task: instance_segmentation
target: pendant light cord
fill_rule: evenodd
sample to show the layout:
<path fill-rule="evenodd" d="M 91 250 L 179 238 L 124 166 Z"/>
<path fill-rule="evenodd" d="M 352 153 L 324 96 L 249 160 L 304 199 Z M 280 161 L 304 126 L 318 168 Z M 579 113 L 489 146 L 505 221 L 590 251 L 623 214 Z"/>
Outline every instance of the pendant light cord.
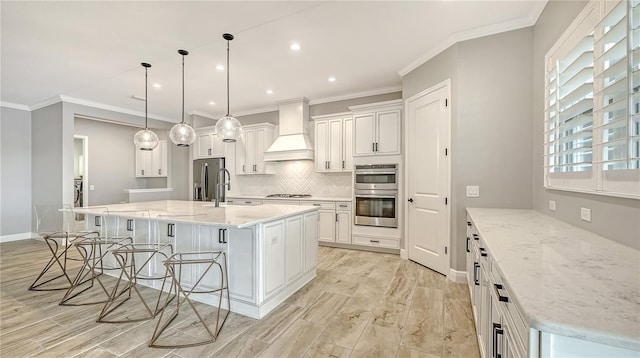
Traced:
<path fill-rule="evenodd" d="M 229 40 L 227 40 L 227 115 L 225 116 L 229 117 L 230 116 L 229 95 L 230 92 L 229 87 Z"/>
<path fill-rule="evenodd" d="M 147 109 L 148 95 L 147 91 L 148 83 L 148 78 L 147 80 L 148 74 L 147 75 L 148 69 L 148 67 L 145 67 L 145 130 L 148 129 L 148 121 L 147 117 L 148 107 Z"/>
<path fill-rule="evenodd" d="M 184 57 L 185 55 L 183 53 L 182 58 L 182 121 L 183 125 L 185 123 L 184 116 L 184 105 L 185 101 L 184 99 L 185 95 L 184 94 L 185 90 L 184 81 Z"/>

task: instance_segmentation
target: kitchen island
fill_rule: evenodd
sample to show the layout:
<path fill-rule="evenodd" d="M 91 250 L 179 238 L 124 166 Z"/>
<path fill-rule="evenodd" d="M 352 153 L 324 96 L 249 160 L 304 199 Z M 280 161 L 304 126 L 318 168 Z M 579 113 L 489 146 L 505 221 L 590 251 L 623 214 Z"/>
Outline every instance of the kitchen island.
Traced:
<path fill-rule="evenodd" d="M 189 252 L 223 250 L 227 253 L 229 283 L 231 302 L 230 310 L 259 320 L 316 276 L 318 218 L 317 207 L 280 205 L 264 205 L 248 207 L 232 206 L 215 207 L 212 202 L 164 200 L 160 201 L 129 203 L 82 208 L 74 210 L 85 215 L 85 229 L 114 237 L 131 236 L 135 243 L 172 243 L 174 252 Z M 157 274 L 165 272 L 160 258 L 150 263 L 149 273 Z M 217 301 L 205 294 L 193 299 L 210 304 Z M 197 269 L 187 275 L 187 281 L 196 279 L 198 275 Z M 150 282 L 149 286 L 159 289 L 162 282 Z M 216 280 L 205 276 L 205 287 L 209 280 Z"/>

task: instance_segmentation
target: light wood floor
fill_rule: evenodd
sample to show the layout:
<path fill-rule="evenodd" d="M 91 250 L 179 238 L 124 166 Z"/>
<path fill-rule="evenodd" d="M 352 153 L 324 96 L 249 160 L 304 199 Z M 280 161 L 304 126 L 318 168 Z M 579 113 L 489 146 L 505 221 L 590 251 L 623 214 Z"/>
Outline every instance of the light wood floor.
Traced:
<path fill-rule="evenodd" d="M 318 276 L 264 319 L 256 320 L 232 313 L 226 321 L 217 342 L 203 346 L 181 349 L 148 348 L 147 344 L 156 323 L 152 320 L 140 323 L 109 324 L 95 322 L 100 306 L 58 306 L 62 292 L 35 292 L 26 290 L 49 257 L 45 243 L 34 239 L 0 244 L 0 357 L 7 357 L 226 357 L 479 357 L 467 286 L 453 283 L 430 270 L 394 255 L 321 247 L 319 253 Z M 182 327 L 169 332 L 170 337 L 178 340 L 199 334 L 192 315 L 186 310 L 179 315 Z M 203 311 L 213 312 L 212 308 L 202 305 Z M 145 294 L 156 292 L 149 289 Z"/>

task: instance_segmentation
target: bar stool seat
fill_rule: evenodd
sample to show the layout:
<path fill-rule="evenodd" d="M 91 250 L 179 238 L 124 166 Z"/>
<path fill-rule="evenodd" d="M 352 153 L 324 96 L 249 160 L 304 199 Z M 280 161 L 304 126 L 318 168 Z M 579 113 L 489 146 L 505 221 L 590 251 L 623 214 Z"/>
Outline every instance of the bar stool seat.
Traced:
<path fill-rule="evenodd" d="M 207 251 L 202 252 L 176 253 L 167 259 L 164 264 L 171 279 L 172 288 L 176 293 L 175 305 L 172 311 L 168 311 L 170 302 L 168 295 L 163 309 L 160 314 L 149 344 L 150 347 L 171 348 L 191 347 L 215 342 L 225 321 L 229 314 L 230 300 L 228 284 L 227 260 L 225 251 Z M 171 326 L 185 302 L 196 314 L 198 326 L 202 327 L 204 337 L 197 337 L 192 341 L 181 340 L 175 343 L 160 342 L 163 333 Z M 191 298 L 192 295 L 208 294 L 217 308 L 215 316 L 215 324 L 206 322 L 205 318 L 200 314 Z M 223 307 L 223 299 L 226 306 L 226 311 Z"/>

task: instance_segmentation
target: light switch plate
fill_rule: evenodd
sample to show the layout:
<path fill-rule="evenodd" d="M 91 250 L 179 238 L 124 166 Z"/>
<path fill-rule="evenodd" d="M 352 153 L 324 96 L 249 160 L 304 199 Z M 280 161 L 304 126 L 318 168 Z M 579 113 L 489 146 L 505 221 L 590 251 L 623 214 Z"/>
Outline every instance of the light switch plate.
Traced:
<path fill-rule="evenodd" d="M 479 197 L 479 186 L 466 186 L 466 196 L 469 197 Z"/>
<path fill-rule="evenodd" d="M 582 220 L 587 222 L 591 222 L 591 210 L 587 208 L 581 208 L 580 216 Z"/>
<path fill-rule="evenodd" d="M 553 200 L 549 200 L 549 210 L 552 211 L 556 211 L 556 202 Z"/>

